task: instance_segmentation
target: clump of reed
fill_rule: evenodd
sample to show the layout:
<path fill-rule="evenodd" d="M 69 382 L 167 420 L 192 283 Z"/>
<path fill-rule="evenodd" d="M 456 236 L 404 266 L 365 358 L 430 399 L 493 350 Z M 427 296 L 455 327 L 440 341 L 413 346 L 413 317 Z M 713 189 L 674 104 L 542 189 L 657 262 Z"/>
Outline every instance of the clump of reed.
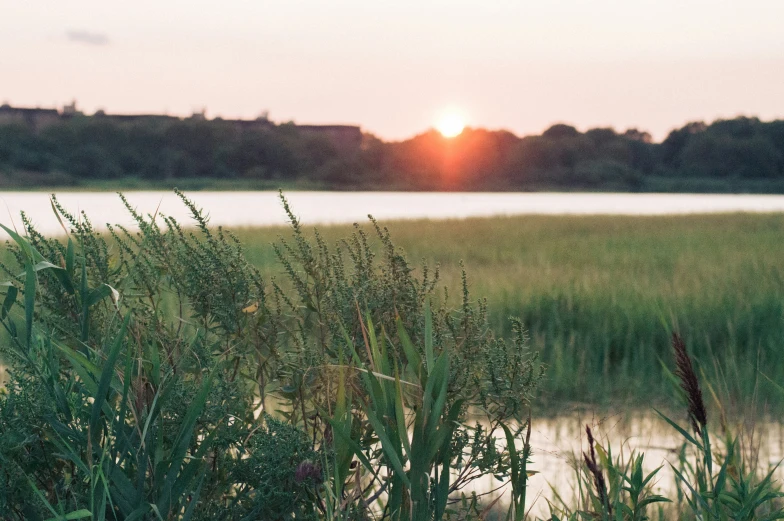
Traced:
<path fill-rule="evenodd" d="M 748 462 L 738 448 L 737 437 L 726 436 L 723 447 L 718 447 L 712 438 L 700 381 L 684 342 L 679 335 L 673 334 L 671 344 L 675 367 L 674 373 L 681 391 L 691 432 L 660 412 L 656 411 L 662 419 L 682 436 L 684 443 L 680 450 L 677 464 L 669 464 L 675 477 L 677 497 L 673 499 L 653 493 L 654 480 L 664 465 L 658 467 L 646 475 L 643 470 L 645 454 L 632 452 L 629 458 L 613 458 L 610 443 L 603 447 L 595 440 L 591 427 L 585 426 L 589 451 L 583 454 L 583 465 L 578 471 L 579 493 L 577 507 L 561 502 L 559 507 L 551 506 L 551 519 L 646 520 L 655 515 L 660 519 L 731 520 L 770 520 L 784 518 L 784 494 L 773 478 L 777 465 L 765 472 L 758 472 L 756 462 Z M 654 513 L 649 511 L 654 505 L 658 508 Z"/>

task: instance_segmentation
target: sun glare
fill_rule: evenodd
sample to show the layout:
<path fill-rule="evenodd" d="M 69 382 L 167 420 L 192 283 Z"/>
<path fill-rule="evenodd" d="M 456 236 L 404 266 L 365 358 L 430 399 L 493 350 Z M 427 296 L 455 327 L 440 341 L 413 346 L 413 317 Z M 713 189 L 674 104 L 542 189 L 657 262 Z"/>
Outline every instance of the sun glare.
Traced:
<path fill-rule="evenodd" d="M 452 138 L 458 136 L 464 130 L 465 124 L 463 116 L 457 112 L 453 111 L 443 113 L 435 128 L 446 138 Z"/>

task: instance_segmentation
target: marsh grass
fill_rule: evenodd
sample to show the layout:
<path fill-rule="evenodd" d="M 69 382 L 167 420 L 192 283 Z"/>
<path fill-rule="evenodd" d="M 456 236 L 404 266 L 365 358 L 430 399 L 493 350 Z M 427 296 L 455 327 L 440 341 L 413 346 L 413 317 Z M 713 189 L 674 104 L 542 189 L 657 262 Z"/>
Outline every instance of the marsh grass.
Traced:
<path fill-rule="evenodd" d="M 781 296 L 778 258 L 781 217 L 722 216 L 686 219 L 594 219 L 506 220 L 398 224 L 419 234 L 397 233 L 419 257 L 440 262 L 442 269 L 414 268 L 390 239 L 392 232 L 371 220 L 370 231 L 331 228 L 309 237 L 283 200 L 291 221 L 287 238 L 266 249 L 258 232 L 231 233 L 210 228 L 202 211 L 181 195 L 193 215 L 194 232 L 184 230 L 177 221 L 136 215 L 139 233 L 114 227 L 109 241 L 53 200 L 53 209 L 72 231 L 64 240 L 44 238 L 25 220 L 26 238 L 8 229 L 18 270 L 7 265 L 0 321 L 7 333 L 2 350 L 12 358 L 10 383 L 0 398 L 0 519 L 269 519 L 350 520 L 376 517 L 395 521 L 486 520 L 496 513 L 508 521 L 529 519 L 528 478 L 536 468 L 530 401 L 544 370 L 529 346 L 524 324 L 556 370 L 547 399 L 573 397 L 593 385 L 590 398 L 619 391 L 630 379 L 645 387 L 648 402 L 658 389 L 682 402 L 690 426 L 660 415 L 684 440 L 673 472 L 678 492 L 667 518 L 711 520 L 784 518 L 776 473 L 743 448 L 745 425 L 733 430 L 727 420 L 734 402 L 744 405 L 784 394 L 774 360 L 780 330 L 781 308 L 751 305 Z M 659 470 L 644 472 L 644 454 L 614 455 L 610 439 L 602 445 L 586 427 L 588 447 L 578 467 L 577 503 L 550 503 L 552 519 L 642 520 L 665 515 L 666 498 L 652 491 Z M 477 286 L 490 296 L 520 288 L 517 304 L 473 302 L 460 253 L 469 265 L 484 257 Z M 469 485 L 490 475 L 504 487 L 505 503 L 488 502 Z M 673 335 L 670 347 L 660 348 L 657 334 L 672 329 L 688 330 L 687 343 Z M 522 321 L 500 321 L 509 308 L 529 310 Z M 762 326 L 738 334 L 738 316 Z M 249 254 L 261 271 L 246 261 L 242 240 L 251 241 Z M 550 268 L 552 278 L 529 267 Z M 724 435 L 711 435 L 716 422 Z M 564 334 L 571 340 L 555 350 Z M 761 393 L 763 380 L 774 391 Z"/>
<path fill-rule="evenodd" d="M 540 398 L 543 403 L 581 402 L 633 406 L 652 399 L 672 404 L 673 393 L 661 366 L 669 360 L 670 331 L 681 331 L 699 369 L 722 389 L 725 407 L 741 413 L 744 400 L 755 395 L 761 408 L 782 406 L 782 395 L 758 371 L 776 381 L 784 381 L 784 359 L 778 355 L 784 342 L 784 215 L 727 214 L 717 215 L 649 217 L 587 216 L 534 216 L 442 221 L 399 221 L 385 224 L 410 259 L 424 259 L 431 265 L 440 264 L 441 282 L 452 298 L 459 297 L 462 280 L 461 262 L 470 275 L 468 284 L 472 294 L 487 298 L 489 318 L 494 328 L 510 336 L 509 315 L 521 317 L 533 347 L 549 367 Z M 270 245 L 283 230 L 271 228 L 238 230 L 248 259 L 268 276 L 278 272 Z M 328 244 L 347 234 L 349 226 L 318 227 Z"/>

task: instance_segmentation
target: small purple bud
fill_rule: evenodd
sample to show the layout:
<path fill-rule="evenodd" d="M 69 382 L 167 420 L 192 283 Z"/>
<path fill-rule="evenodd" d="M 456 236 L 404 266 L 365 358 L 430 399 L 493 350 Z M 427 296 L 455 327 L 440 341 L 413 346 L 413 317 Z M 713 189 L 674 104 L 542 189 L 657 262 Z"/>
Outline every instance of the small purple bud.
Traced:
<path fill-rule="evenodd" d="M 307 480 L 310 480 L 314 482 L 321 482 L 321 471 L 320 467 L 309 460 L 304 460 L 297 466 L 295 473 L 295 483 L 301 483 Z"/>

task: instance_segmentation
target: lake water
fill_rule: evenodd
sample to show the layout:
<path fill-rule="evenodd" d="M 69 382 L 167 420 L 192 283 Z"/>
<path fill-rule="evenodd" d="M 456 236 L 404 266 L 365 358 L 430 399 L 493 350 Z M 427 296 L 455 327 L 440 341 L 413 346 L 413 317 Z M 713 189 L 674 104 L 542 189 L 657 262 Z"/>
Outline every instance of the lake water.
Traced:
<path fill-rule="evenodd" d="M 569 505 L 574 505 L 577 491 L 575 465 L 583 466 L 582 452 L 589 450 L 585 434 L 585 426 L 589 425 L 599 444 L 606 448 L 609 444 L 614 457 L 621 455 L 624 461 L 629 461 L 632 451 L 645 453 L 644 467 L 646 474 L 663 465 L 652 485 L 654 492 L 674 499 L 677 493 L 675 476 L 669 464 L 678 465 L 678 452 L 685 441 L 679 434 L 651 411 L 605 415 L 586 411 L 568 413 L 558 417 L 541 419 L 533 418 L 531 444 L 533 449 L 532 462 L 528 469 L 538 472 L 529 479 L 528 505 L 535 515 L 547 518 L 548 506 L 544 498 L 554 500 L 553 488 Z M 781 463 L 784 456 L 784 432 L 781 422 L 759 420 L 752 426 L 748 424 L 743 436 L 739 438 L 739 447 L 749 462 L 753 460 L 762 475 Z M 499 486 L 492 476 L 487 476 L 476 486 L 477 492 L 485 492 Z M 725 451 L 721 433 L 714 429 L 712 433 L 712 444 L 715 450 Z M 781 485 L 784 473 L 780 467 L 774 473 L 774 479 Z M 672 418 L 690 431 L 686 419 L 677 415 Z M 729 425 L 734 436 L 740 432 L 739 426 Z M 651 513 L 655 516 L 655 507 Z"/>
<path fill-rule="evenodd" d="M 652 215 L 739 212 L 784 212 L 784 195 L 570 193 L 457 193 L 397 192 L 288 192 L 287 196 L 294 212 L 304 224 L 331 224 L 361 222 L 370 214 L 382 221 L 402 219 L 455 219 L 509 215 L 582 215 L 599 214 L 622 215 Z M 276 192 L 261 191 L 257 192 L 192 192 L 187 195 L 209 214 L 213 225 L 244 227 L 280 225 L 285 223 L 285 216 Z M 7 224 L 13 221 L 19 227 L 19 211 L 25 211 L 43 234 L 59 233 L 61 229 L 52 211 L 47 192 L 0 192 L 0 222 Z M 116 194 L 105 192 L 65 192 L 57 195 L 62 204 L 72 212 L 84 211 L 98 229 L 102 229 L 106 222 L 133 225 Z M 128 201 L 142 213 L 154 213 L 156 209 L 183 222 L 188 220 L 187 210 L 172 192 L 149 192 L 127 192 Z"/>

